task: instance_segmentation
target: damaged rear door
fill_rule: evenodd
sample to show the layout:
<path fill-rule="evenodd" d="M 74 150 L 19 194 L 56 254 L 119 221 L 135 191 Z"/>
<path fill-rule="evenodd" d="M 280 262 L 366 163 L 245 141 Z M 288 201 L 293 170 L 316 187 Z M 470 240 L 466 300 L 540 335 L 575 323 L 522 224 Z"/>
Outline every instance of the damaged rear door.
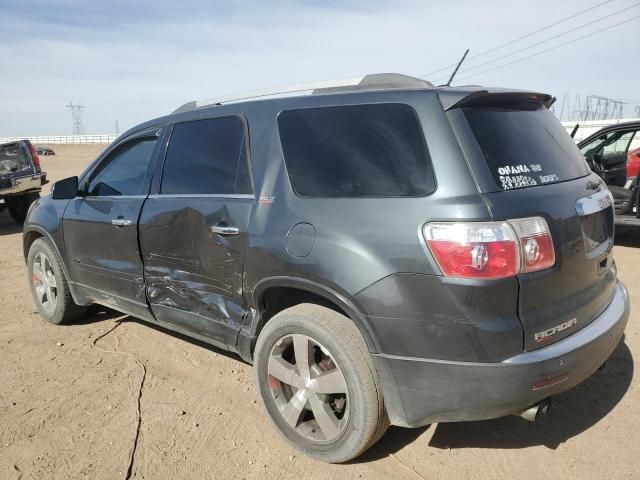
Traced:
<path fill-rule="evenodd" d="M 161 184 L 158 193 L 150 195 L 144 205 L 139 224 L 140 243 L 144 266 L 148 300 L 156 320 L 205 337 L 227 347 L 235 347 L 237 334 L 242 325 L 243 302 L 242 281 L 248 222 L 254 200 L 249 172 L 247 153 L 247 128 L 243 117 L 233 115 L 182 122 L 174 124 L 166 151 Z"/>

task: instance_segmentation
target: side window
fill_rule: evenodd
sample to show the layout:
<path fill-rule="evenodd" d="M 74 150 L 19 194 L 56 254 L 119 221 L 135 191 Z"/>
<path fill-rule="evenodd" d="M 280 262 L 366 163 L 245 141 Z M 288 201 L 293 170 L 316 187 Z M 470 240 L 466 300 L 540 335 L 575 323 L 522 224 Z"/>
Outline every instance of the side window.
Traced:
<path fill-rule="evenodd" d="M 147 185 L 147 176 L 157 138 L 143 138 L 126 143 L 120 146 L 109 155 L 92 175 L 87 188 L 88 196 L 106 196 L 139 195 L 145 192 Z"/>
<path fill-rule="evenodd" d="M 640 131 L 636 131 L 634 136 L 629 146 L 629 151 L 632 151 L 637 149 L 640 148 Z"/>
<path fill-rule="evenodd" d="M 636 131 L 627 132 L 620 134 L 612 134 L 605 144 L 603 151 L 603 155 L 612 155 L 617 154 L 626 153 L 630 143 Z"/>
<path fill-rule="evenodd" d="M 278 116 L 279 132 L 285 160 L 292 187 L 298 195 L 310 197 L 396 197 L 429 195 L 434 189 L 435 183 L 430 160 L 421 127 L 416 113 L 410 106 L 401 104 L 370 104 L 366 105 L 325 107 L 283 111 Z"/>
<path fill-rule="evenodd" d="M 607 156 L 624 153 L 631 149 L 635 143 L 634 141 L 638 136 L 635 131 L 622 132 L 618 131 L 615 131 L 604 135 L 592 141 L 580 149 L 582 154 L 586 156 L 592 155 L 594 154 Z"/>
<path fill-rule="evenodd" d="M 592 154 L 597 152 L 597 150 L 603 146 L 607 136 L 603 136 L 591 141 L 587 144 L 580 148 L 580 152 L 585 156 L 588 156 Z"/>
<path fill-rule="evenodd" d="M 241 119 L 234 116 L 200 120 L 178 123 L 174 126 L 166 155 L 161 190 L 161 194 L 236 194 L 251 193 L 251 185 L 249 175 L 244 126 Z"/>

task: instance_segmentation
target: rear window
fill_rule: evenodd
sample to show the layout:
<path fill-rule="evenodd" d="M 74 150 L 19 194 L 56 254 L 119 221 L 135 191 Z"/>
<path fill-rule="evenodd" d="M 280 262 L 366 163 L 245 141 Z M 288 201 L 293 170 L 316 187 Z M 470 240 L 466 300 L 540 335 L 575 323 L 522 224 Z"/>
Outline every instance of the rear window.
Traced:
<path fill-rule="evenodd" d="M 524 188 L 538 185 L 561 182 L 584 176 L 589 173 L 589 168 L 573 141 L 564 128 L 552 113 L 548 109 L 528 110 L 515 110 L 499 108 L 464 108 L 464 114 L 484 155 L 489 168 L 498 186 L 505 190 Z"/>
<path fill-rule="evenodd" d="M 19 171 L 30 167 L 31 166 L 22 144 L 20 143 L 14 143 L 10 144 L 0 145 L 0 175 Z"/>
<path fill-rule="evenodd" d="M 311 197 L 395 197 L 422 196 L 433 192 L 435 184 L 430 161 L 421 127 L 415 112 L 410 106 L 399 104 L 372 104 L 364 105 L 315 108 L 285 111 L 279 114 L 278 123 L 284 156 L 292 186 L 297 195 Z"/>

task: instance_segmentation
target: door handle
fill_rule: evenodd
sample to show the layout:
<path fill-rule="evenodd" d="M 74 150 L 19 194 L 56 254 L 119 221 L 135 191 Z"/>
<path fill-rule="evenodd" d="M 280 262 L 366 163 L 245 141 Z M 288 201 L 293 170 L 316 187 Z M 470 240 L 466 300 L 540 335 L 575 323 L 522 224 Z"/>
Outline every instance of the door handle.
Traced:
<path fill-rule="evenodd" d="M 210 227 L 211 232 L 215 234 L 227 236 L 232 235 L 238 235 L 240 230 L 236 227 L 232 227 L 225 223 L 221 223 Z"/>
<path fill-rule="evenodd" d="M 124 226 L 128 226 L 132 224 L 132 220 L 126 219 L 122 217 L 117 217 L 119 218 L 112 219 L 111 223 L 115 226 L 120 227 Z"/>

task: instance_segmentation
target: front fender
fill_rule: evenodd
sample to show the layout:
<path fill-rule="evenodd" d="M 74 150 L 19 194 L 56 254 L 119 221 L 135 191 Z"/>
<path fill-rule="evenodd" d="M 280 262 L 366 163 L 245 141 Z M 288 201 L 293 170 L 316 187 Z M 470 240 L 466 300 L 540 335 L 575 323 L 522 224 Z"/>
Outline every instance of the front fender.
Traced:
<path fill-rule="evenodd" d="M 37 238 L 42 237 L 46 238 L 50 243 L 58 256 L 74 302 L 79 305 L 85 305 L 89 303 L 78 293 L 71 276 L 66 253 L 64 246 L 64 239 L 62 227 L 62 221 L 64 212 L 70 200 L 54 200 L 49 196 L 45 196 L 40 198 L 32 204 L 25 221 L 23 233 L 23 254 L 26 262 L 30 246 Z"/>

